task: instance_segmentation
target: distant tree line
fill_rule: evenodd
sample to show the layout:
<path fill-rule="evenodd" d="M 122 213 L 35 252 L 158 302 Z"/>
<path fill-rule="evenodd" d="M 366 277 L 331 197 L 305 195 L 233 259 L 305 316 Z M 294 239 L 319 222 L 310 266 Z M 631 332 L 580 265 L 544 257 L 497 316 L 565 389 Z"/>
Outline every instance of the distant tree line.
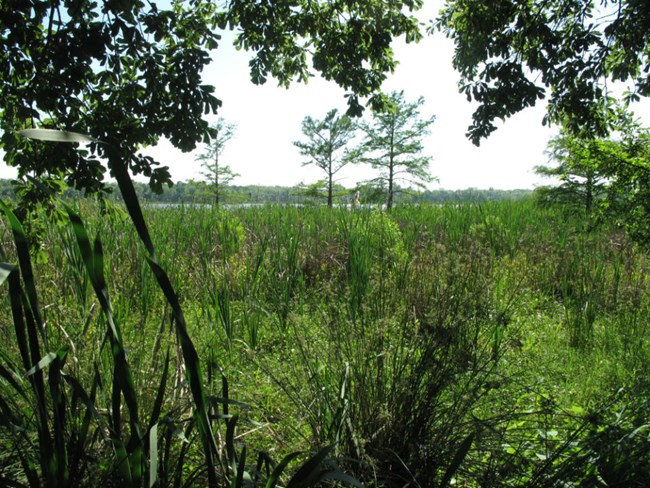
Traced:
<path fill-rule="evenodd" d="M 301 185 L 291 186 L 233 185 L 228 187 L 227 197 L 222 203 L 227 204 L 326 204 L 326 198 L 320 193 L 309 192 L 309 188 Z M 444 190 L 446 189 L 401 192 L 396 194 L 396 204 L 403 204 L 461 202 L 475 202 L 522 199 L 531 196 L 534 191 L 524 189 L 510 190 L 469 188 L 460 190 Z M 147 183 L 135 182 L 136 191 L 143 202 L 176 204 L 185 203 L 214 204 L 214 198 L 209 182 L 191 180 L 177 182 L 160 194 L 155 194 Z M 359 189 L 363 203 L 380 203 L 380 197 L 374 200 L 371 193 L 362 187 L 346 188 L 340 185 L 335 185 L 334 203 L 341 205 L 353 203 L 355 192 Z M 0 197 L 8 199 L 15 197 L 15 188 L 10 179 L 0 179 Z M 76 197 L 82 194 L 72 189 L 67 189 L 63 197 Z M 108 187 L 113 190 L 109 195 L 109 199 L 119 194 L 114 183 L 108 183 Z"/>

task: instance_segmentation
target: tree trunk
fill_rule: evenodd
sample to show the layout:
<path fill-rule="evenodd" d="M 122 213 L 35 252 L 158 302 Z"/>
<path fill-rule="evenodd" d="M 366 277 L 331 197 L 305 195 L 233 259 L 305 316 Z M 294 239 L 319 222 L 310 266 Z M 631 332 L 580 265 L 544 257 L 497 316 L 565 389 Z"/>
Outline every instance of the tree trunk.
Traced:
<path fill-rule="evenodd" d="M 219 155 L 217 150 L 215 153 L 215 164 L 214 179 L 215 189 L 214 187 L 215 193 L 215 206 L 218 207 L 219 205 L 219 176 L 218 159 Z"/>
<path fill-rule="evenodd" d="M 585 203 L 586 217 L 589 219 L 591 215 L 594 195 L 593 196 L 594 188 L 594 175 L 590 170 L 587 174 L 585 189 Z"/>
<path fill-rule="evenodd" d="M 333 204 L 333 177 L 331 171 L 330 171 L 328 177 L 329 175 L 328 186 L 328 190 L 327 203 L 329 208 L 332 208 Z"/>
<path fill-rule="evenodd" d="M 393 204 L 393 184 L 394 172 L 393 159 L 391 155 L 391 160 L 389 166 L 388 190 L 387 201 L 387 211 L 391 211 Z"/>

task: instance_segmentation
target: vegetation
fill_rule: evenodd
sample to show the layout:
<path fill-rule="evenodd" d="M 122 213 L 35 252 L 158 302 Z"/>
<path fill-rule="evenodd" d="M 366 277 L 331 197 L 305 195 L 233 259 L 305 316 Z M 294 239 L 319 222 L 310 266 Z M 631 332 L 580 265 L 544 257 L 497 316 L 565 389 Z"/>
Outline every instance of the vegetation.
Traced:
<path fill-rule="evenodd" d="M 548 203 L 561 201 L 582 209 L 593 222 L 605 219 L 617 222 L 628 231 L 629 235 L 641 243 L 650 242 L 650 196 L 647 183 L 650 179 L 650 154 L 648 143 L 650 136 L 648 129 L 643 127 L 629 114 L 623 113 L 618 120 L 618 136 L 609 138 L 577 137 L 565 132 L 549 143 L 550 154 L 559 164 L 555 167 L 539 169 L 544 173 L 559 177 L 560 185 L 556 187 L 542 188 L 536 190 L 541 201 Z"/>
<path fill-rule="evenodd" d="M 592 139 L 580 139 L 567 134 L 563 134 L 552 139 L 548 145 L 548 152 L 550 159 L 558 163 L 557 166 L 538 166 L 535 173 L 559 180 L 559 185 L 536 189 L 542 203 L 562 203 L 577 207 L 579 211 L 583 211 L 589 220 L 603 195 L 606 185 L 605 177 L 598 173 L 595 162 L 603 156 L 599 149 L 599 141 Z"/>
<path fill-rule="evenodd" d="M 325 454 L 366 486 L 441 485 L 550 486 L 560 482 L 585 486 L 646 485 L 649 452 L 647 378 L 650 305 L 648 255 L 613 226 L 583 234 L 583 216 L 537 207 L 531 199 L 518 201 L 395 207 L 390 215 L 377 211 L 298 207 L 236 208 L 226 211 L 206 206 L 144 207 L 152 238 L 147 245 L 119 211 L 103 216 L 92 206 L 64 208 L 67 223 L 49 222 L 42 246 L 28 268 L 17 221 L 3 219 L 3 263 L 21 262 L 20 282 L 16 269 L 3 264 L 0 321 L 3 325 L 2 414 L 0 475 L 4 481 L 39 486 L 61 475 L 72 486 L 118 482 L 138 487 L 154 478 L 162 485 L 206 486 L 209 476 L 194 396 L 195 379 L 202 379 L 214 443 L 213 483 L 237 485 L 238 479 L 267 480 L 276 469 L 284 485 L 310 478 L 291 464 L 271 464 L 271 459 L 292 459 L 295 452 L 317 452 L 321 446 L 333 446 Z M 158 273 L 165 268 L 177 302 L 170 302 Z M 328 463 L 316 471 L 350 481 Z M 187 336 L 179 328 L 176 306 L 182 310 Z M 198 363 L 187 362 L 190 337 Z M 19 246 L 10 246 L 13 232 Z"/>
<path fill-rule="evenodd" d="M 490 201 L 514 194 L 493 191 L 423 192 L 395 198 L 401 187 L 430 180 L 420 140 L 434 119 L 420 119 L 418 102 L 405 103 L 403 93 L 380 94 L 381 84 L 397 64 L 389 45 L 401 34 L 410 42 L 421 38 L 419 21 L 413 15 L 423 1 L 230 1 L 221 7 L 209 0 L 175 1 L 161 9 L 155 3 L 77 0 L 6 1 L 0 5 L 0 124 L 6 161 L 20 170 L 15 194 L 1 189 L 0 211 L 0 485 L 17 487 L 118 486 L 302 487 L 313 486 L 647 486 L 650 482 L 650 402 L 649 387 L 650 298 L 648 133 L 606 97 L 602 81 L 632 80 L 630 100 L 648 94 L 648 10 L 643 2 L 600 3 L 603 17 L 593 20 L 594 1 L 500 2 L 448 1 L 438 23 L 457 43 L 456 62 L 466 95 L 480 103 L 468 136 L 477 143 L 494 129 L 493 122 L 533 104 L 552 88 L 548 121 L 562 123 L 566 131 L 554 146 L 564 175 L 585 170 L 584 214 L 565 206 L 541 207 L 532 199 Z M 250 65 L 252 82 L 307 80 L 313 68 L 348 91 L 348 115 L 361 115 L 364 97 L 374 110 L 374 122 L 364 124 L 363 159 L 382 171 L 375 183 L 362 190 L 365 203 L 379 186 L 390 213 L 368 206 L 297 205 L 219 208 L 205 203 L 207 182 L 180 183 L 162 199 L 193 204 L 142 206 L 130 174 L 146 176 L 143 200 L 171 185 L 169 171 L 136 151 L 164 137 L 184 151 L 203 141 L 214 149 L 214 175 L 221 182 L 217 157 L 228 128 L 210 126 L 201 118 L 221 105 L 200 75 L 219 39 L 216 27 L 238 30 L 236 45 L 254 52 Z M 239 188 L 240 202 L 271 197 L 286 203 L 299 200 L 294 189 Z M 57 198 L 67 185 L 72 196 L 118 190 L 116 199 Z M 594 203 L 610 218 L 591 226 Z M 457 200 L 450 204 L 425 205 L 432 198 Z M 103 159 L 116 185 L 105 184 Z M 597 192 L 592 175 L 606 184 Z"/>
<path fill-rule="evenodd" d="M 415 203 L 482 202 L 508 200 L 519 200 L 532 194 L 533 190 L 510 190 L 469 188 L 461 190 L 432 190 L 401 192 L 396 194 L 396 203 Z M 228 189 L 230 202 L 236 204 L 307 204 L 322 203 L 322 194 L 307 191 L 301 186 L 292 187 L 247 185 L 231 185 Z M 194 204 L 212 204 L 206 182 L 189 180 L 178 182 L 161 194 L 154 193 L 146 183 L 134 182 L 136 192 L 140 200 L 147 203 Z M 335 185 L 334 201 L 339 204 L 352 204 L 355 189 Z M 0 180 L 0 198 L 15 198 L 16 189 L 11 180 Z M 119 201 L 117 185 L 108 183 L 107 188 L 110 192 L 107 198 L 112 201 Z M 82 198 L 82 193 L 67 189 L 63 195 L 67 198 Z M 365 202 L 370 191 L 363 190 Z M 320 191 L 321 186 L 317 184 Z"/>
<path fill-rule="evenodd" d="M 424 184 L 432 181 L 428 168 L 431 157 L 421 155 L 422 149 L 422 138 L 429 133 L 429 126 L 436 120 L 433 116 L 426 119 L 420 117 L 419 108 L 424 102 L 423 97 L 414 102 L 406 102 L 403 92 L 392 92 L 389 98 L 390 108 L 383 112 L 375 112 L 371 122 L 361 122 L 360 126 L 365 134 L 365 138 L 358 149 L 358 161 L 370 164 L 374 168 L 379 170 L 379 175 L 368 183 L 385 195 L 383 199 L 388 210 L 393 207 L 395 194 L 399 191 L 398 184 L 423 188 Z"/>
<path fill-rule="evenodd" d="M 625 83 L 629 91 L 624 97 L 627 102 L 650 95 L 650 75 L 646 68 L 650 60 L 650 14 L 645 3 L 635 0 L 552 0 L 525 2 L 506 0 L 494 6 L 478 0 L 449 0 L 430 30 L 441 29 L 456 45 L 453 63 L 461 77 L 459 85 L 469 100 L 479 102 L 467 135 L 476 145 L 496 129 L 495 120 L 506 118 L 544 99 L 549 100 L 545 123 L 557 123 L 579 136 L 605 137 L 610 131 L 612 122 L 618 116 L 611 106 L 612 93 L 608 88 L 612 81 Z"/>
<path fill-rule="evenodd" d="M 214 196 L 214 204 L 218 206 L 228 184 L 239 175 L 231 170 L 230 166 L 222 164 L 220 166 L 219 157 L 223 151 L 226 143 L 234 136 L 236 127 L 235 125 L 226 123 L 223 118 L 219 118 L 211 127 L 215 135 L 204 152 L 197 156 L 197 161 L 201 162 L 201 165 L 204 170 L 202 174 L 211 184 L 211 191 Z"/>
<path fill-rule="evenodd" d="M 152 189 L 159 193 L 170 180 L 169 170 L 138 151 L 164 137 L 181 150 L 188 151 L 216 136 L 202 116 L 215 113 L 222 102 L 213 94 L 215 88 L 201 81 L 202 70 L 210 61 L 210 51 L 218 48 L 220 38 L 216 27 L 238 30 L 236 45 L 253 52 L 251 75 L 253 83 L 263 83 L 270 75 L 286 86 L 293 80 L 306 81 L 315 70 L 345 88 L 351 114 L 359 115 L 363 109 L 360 98 L 368 97 L 373 106 L 380 106 L 385 98 L 380 92 L 381 84 L 396 64 L 390 45 L 393 38 L 404 35 L 409 42 L 420 38 L 419 22 L 411 13 L 422 5 L 411 0 L 386 3 L 379 0 L 358 0 L 334 3 L 308 0 L 254 4 L 246 0 L 232 0 L 223 5 L 209 0 L 175 0 L 169 3 L 78 0 L 36 0 L 32 2 L 9 0 L 0 4 L 0 98 L 3 102 L 0 114 L 1 144 L 7 164 L 18 168 L 20 178 L 28 175 L 65 183 L 84 192 L 102 191 L 105 168 L 99 161 L 104 158 L 112 175 L 116 166 L 126 164 L 131 172 L 148 178 Z M 71 145 L 45 144 L 16 137 L 16 131 L 36 126 L 84 133 L 109 145 L 91 144 L 86 152 L 77 151 Z M 311 54 L 313 69 L 308 66 L 307 51 Z"/>
<path fill-rule="evenodd" d="M 346 146 L 354 136 L 356 131 L 356 126 L 350 117 L 343 115 L 339 116 L 336 109 L 330 110 L 322 121 L 315 120 L 309 116 L 305 117 L 302 123 L 302 132 L 308 141 L 295 141 L 294 145 L 300 149 L 301 155 L 307 156 L 311 159 L 302 165 L 314 164 L 326 173 L 325 188 L 328 207 L 333 207 L 334 177 L 344 166 L 351 162 L 350 151 Z M 340 149 L 343 154 L 339 156 Z M 322 185 L 317 184 L 316 189 Z"/>

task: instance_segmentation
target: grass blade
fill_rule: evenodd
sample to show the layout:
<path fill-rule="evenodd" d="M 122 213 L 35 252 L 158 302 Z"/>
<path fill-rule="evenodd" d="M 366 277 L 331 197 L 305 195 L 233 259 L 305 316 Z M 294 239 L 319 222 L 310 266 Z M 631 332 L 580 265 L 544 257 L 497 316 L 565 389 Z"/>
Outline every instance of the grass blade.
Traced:
<path fill-rule="evenodd" d="M 318 481 L 322 479 L 323 472 L 320 468 L 327 457 L 334 447 L 333 444 L 322 449 L 303 464 L 300 469 L 296 472 L 287 485 L 287 488 L 295 488 L 314 485 Z"/>
<path fill-rule="evenodd" d="M 5 282 L 9 275 L 16 267 L 15 265 L 7 263 L 0 263 L 0 285 L 1 285 Z"/>
<path fill-rule="evenodd" d="M 155 485 L 157 481 L 158 465 L 158 425 L 156 422 L 149 430 L 149 488 L 151 488 Z"/>
<path fill-rule="evenodd" d="M 167 300 L 171 306 L 175 321 L 176 332 L 179 339 L 194 402 L 198 430 L 204 449 L 210 486 L 216 486 L 218 482 L 215 470 L 215 462 L 218 456 L 218 450 L 209 419 L 209 407 L 206 399 L 198 354 L 190 338 L 183 313 L 177 296 L 166 273 L 158 263 L 153 246 L 135 190 L 125 162 L 113 147 L 112 149 L 111 168 L 116 179 L 129 214 L 138 234 L 148 253 L 147 261 L 157 281 Z"/>
<path fill-rule="evenodd" d="M 45 334 L 45 329 L 42 325 L 43 321 L 40 314 L 40 308 L 36 290 L 32 264 L 29 249 L 29 245 L 24 228 L 20 221 L 3 200 L 0 199 L 0 207 L 4 212 L 10 224 L 13 233 L 16 251 L 18 256 L 20 270 L 23 280 L 25 288 L 25 292 L 28 299 L 31 311 L 38 326 L 38 330 L 42 337 L 46 349 L 48 349 L 47 337 Z"/>
<path fill-rule="evenodd" d="M 456 472 L 460 466 L 467 455 L 470 449 L 474 439 L 474 434 L 472 433 L 465 438 L 456 452 L 453 459 L 451 463 L 446 470 L 441 482 L 440 487 L 448 486 L 453 476 Z"/>
<path fill-rule="evenodd" d="M 276 487 L 280 477 L 290 462 L 297 458 L 302 453 L 298 452 L 287 454 L 273 470 L 266 483 L 265 488 L 274 488 Z"/>
<path fill-rule="evenodd" d="M 109 325 L 108 333 L 114 364 L 114 369 L 112 391 L 112 426 L 114 442 L 119 441 L 115 448 L 121 471 L 125 474 L 128 467 L 128 478 L 138 485 L 143 474 L 143 467 L 144 457 L 142 440 L 139 434 L 139 414 L 137 400 L 132 373 L 127 361 L 119 326 L 114 320 L 110 298 L 104 272 L 103 246 L 98 236 L 92 247 L 84 225 L 79 215 L 67 205 L 65 207 L 71 222 L 83 260 L 94 290 Z M 121 397 L 123 393 L 129 413 L 130 433 L 130 439 L 125 449 L 119 440 L 121 428 Z M 124 456 L 130 456 L 130 463 Z"/>

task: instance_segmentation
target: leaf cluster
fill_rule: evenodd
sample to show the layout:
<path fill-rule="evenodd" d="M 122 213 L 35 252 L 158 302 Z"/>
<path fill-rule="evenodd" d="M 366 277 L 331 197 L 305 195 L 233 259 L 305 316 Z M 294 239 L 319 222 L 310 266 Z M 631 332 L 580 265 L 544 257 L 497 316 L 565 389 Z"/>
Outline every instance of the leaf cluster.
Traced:
<path fill-rule="evenodd" d="M 26 2 L 10 0 L 0 6 L 0 78 L 4 81 L 0 86 L 0 128 L 4 131 L 0 142 L 7 163 L 18 168 L 19 177 L 49 175 L 65 178 L 70 186 L 92 192 L 100 191 L 105 170 L 100 160 L 105 158 L 112 173 L 118 157 L 104 146 L 91 143 L 86 152 L 76 152 L 74 145 L 48 144 L 16 138 L 15 131 L 37 126 L 77 131 L 113 145 L 129 156 L 126 160 L 131 172 L 147 176 L 154 191 L 161 192 L 163 184 L 171 184 L 170 175 L 166 167 L 158 167 L 154 159 L 137 154 L 137 148 L 153 144 L 161 137 L 166 137 L 177 147 L 185 151 L 193 149 L 197 141 L 207 138 L 209 125 L 201 118 L 203 114 L 216 111 L 221 102 L 212 94 L 214 88 L 201 82 L 201 71 L 210 61 L 207 51 L 216 48 L 219 36 L 210 29 L 214 8 L 206 3 L 187 8 L 177 1 L 168 8 L 160 9 L 154 3 L 80 0 L 63 0 Z"/>
<path fill-rule="evenodd" d="M 449 0 L 435 25 L 456 43 L 453 65 L 461 74 L 460 87 L 468 99 L 479 102 L 467 135 L 476 145 L 496 129 L 495 119 L 504 119 L 548 97 L 548 109 L 544 123 L 561 123 L 576 133 L 590 134 L 601 137 L 608 133 L 612 113 L 604 102 L 608 98 L 607 80 L 630 82 L 633 88 L 626 98 L 631 101 L 650 94 L 650 76 L 647 68 L 650 61 L 650 10 L 645 2 L 634 0 L 615 2 L 588 0 L 535 0 L 523 2 L 512 0 L 488 3 L 475 0 Z"/>
<path fill-rule="evenodd" d="M 238 47 L 256 52 L 250 63 L 251 78 L 255 84 L 265 83 L 269 76 L 274 76 L 282 86 L 287 86 L 295 79 L 306 82 L 312 75 L 308 62 L 326 79 L 333 81 L 350 92 L 348 96 L 348 115 L 360 115 L 363 110 L 358 97 L 370 97 L 372 107 L 384 106 L 385 98 L 380 94 L 381 84 L 397 65 L 391 46 L 392 38 L 404 35 L 408 43 L 421 39 L 419 21 L 410 13 L 422 8 L 423 0 L 403 0 L 387 2 L 380 0 L 282 0 L 255 2 L 244 0 L 230 0 L 227 8 L 219 17 L 220 26 L 241 30 L 236 43 Z"/>
<path fill-rule="evenodd" d="M 559 163 L 556 167 L 537 167 L 537 173 L 558 178 L 560 182 L 559 186 L 552 188 L 545 188 L 538 192 L 554 201 L 576 204 L 584 207 L 587 215 L 597 208 L 600 214 L 616 221 L 627 229 L 635 239 L 643 243 L 650 237 L 650 193 L 647 188 L 650 181 L 650 132 L 641 126 L 631 116 L 619 118 L 617 138 L 583 138 L 575 136 L 566 131 L 550 142 L 548 152 L 551 158 Z"/>

